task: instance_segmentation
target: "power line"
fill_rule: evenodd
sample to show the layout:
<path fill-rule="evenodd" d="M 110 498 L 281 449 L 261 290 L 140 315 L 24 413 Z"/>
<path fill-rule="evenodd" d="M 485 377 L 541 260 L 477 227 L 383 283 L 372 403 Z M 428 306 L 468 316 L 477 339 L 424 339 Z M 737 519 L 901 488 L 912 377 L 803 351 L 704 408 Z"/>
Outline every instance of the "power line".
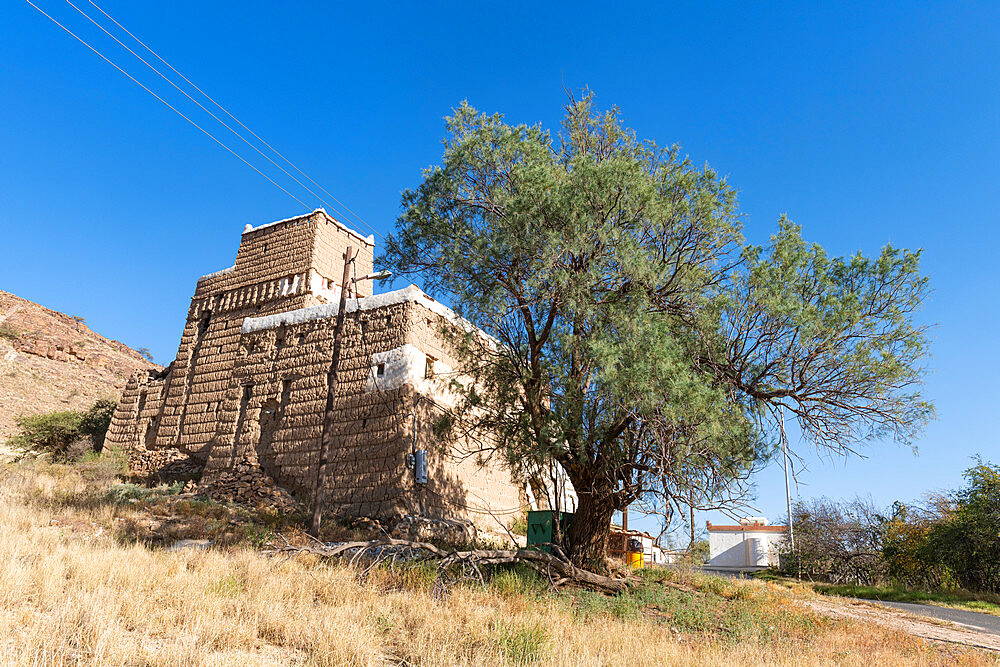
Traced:
<path fill-rule="evenodd" d="M 292 167 L 296 171 L 325 193 L 336 203 L 383 240 L 384 236 L 360 216 L 295 165 L 287 158 L 248 127 L 220 104 L 181 73 L 156 52 L 123 26 L 92 0 L 88 0 L 91 4 L 127 34 L 201 94 L 259 141 Z M 319 196 L 314 194 L 318 198 L 322 200 Z"/>
<path fill-rule="evenodd" d="M 193 102 L 210 116 L 243 141 L 293 180 L 304 189 L 324 204 L 330 206 L 322 197 L 315 193 L 244 137 L 218 117 L 170 79 L 131 49 L 103 26 L 69 0 L 65 0 L 67 3 L 144 64 Z"/>
<path fill-rule="evenodd" d="M 302 205 L 305 209 L 310 210 L 309 206 L 272 179 L 213 135 L 203 128 L 135 78 L 88 43 L 41 9 L 30 0 L 24 0 L 30 5 L 109 64 L 114 67 L 162 103 L 247 165 L 274 185 Z"/>

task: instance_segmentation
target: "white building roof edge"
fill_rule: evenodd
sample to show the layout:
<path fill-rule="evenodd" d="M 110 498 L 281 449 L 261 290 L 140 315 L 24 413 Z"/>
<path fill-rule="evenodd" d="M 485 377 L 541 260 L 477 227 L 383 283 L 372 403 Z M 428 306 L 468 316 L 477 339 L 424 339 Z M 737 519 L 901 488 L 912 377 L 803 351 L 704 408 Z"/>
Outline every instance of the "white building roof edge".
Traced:
<path fill-rule="evenodd" d="M 364 236 L 340 222 L 326 212 L 324 208 L 317 208 L 311 212 L 264 224 L 255 227 L 251 225 L 246 225 L 242 233 L 245 234 L 257 231 L 262 229 L 311 216 L 318 212 L 323 214 L 326 218 L 347 233 L 368 244 L 374 246 L 374 235 Z"/>
<path fill-rule="evenodd" d="M 363 311 L 406 302 L 417 303 L 455 323 L 468 327 L 473 326 L 450 309 L 426 294 L 415 285 L 411 285 L 403 289 L 358 299 L 348 299 L 346 312 Z M 245 334 L 277 327 L 281 325 L 292 325 L 337 316 L 338 304 L 324 304 L 260 317 L 247 318 L 243 321 L 242 330 Z"/>
<path fill-rule="evenodd" d="M 232 273 L 235 269 L 235 265 L 234 265 L 212 273 L 206 274 L 202 276 L 198 279 L 200 281 L 205 279 L 227 274 Z"/>

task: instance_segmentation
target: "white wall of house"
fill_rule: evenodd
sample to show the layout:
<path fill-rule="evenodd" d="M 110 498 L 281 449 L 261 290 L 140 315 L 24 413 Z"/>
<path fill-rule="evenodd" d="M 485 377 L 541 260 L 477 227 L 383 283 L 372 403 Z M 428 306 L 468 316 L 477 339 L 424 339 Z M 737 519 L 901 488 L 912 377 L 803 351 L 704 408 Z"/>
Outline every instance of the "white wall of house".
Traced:
<path fill-rule="evenodd" d="M 708 526 L 710 559 L 706 566 L 711 568 L 730 569 L 753 569 L 777 566 L 780 546 L 787 540 L 787 530 L 778 531 L 773 529 L 785 527 L 773 527 L 756 524 L 744 526 Z"/>

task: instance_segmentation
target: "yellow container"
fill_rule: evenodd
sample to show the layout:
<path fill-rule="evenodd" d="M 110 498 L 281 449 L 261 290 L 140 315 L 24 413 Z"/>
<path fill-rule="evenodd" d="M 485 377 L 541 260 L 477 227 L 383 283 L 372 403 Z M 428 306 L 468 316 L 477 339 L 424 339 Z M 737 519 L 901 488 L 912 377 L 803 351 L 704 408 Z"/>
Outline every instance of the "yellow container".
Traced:
<path fill-rule="evenodd" d="M 641 552 L 628 552 L 626 556 L 626 562 L 629 567 L 633 569 L 639 569 L 643 567 L 644 563 L 644 554 Z"/>

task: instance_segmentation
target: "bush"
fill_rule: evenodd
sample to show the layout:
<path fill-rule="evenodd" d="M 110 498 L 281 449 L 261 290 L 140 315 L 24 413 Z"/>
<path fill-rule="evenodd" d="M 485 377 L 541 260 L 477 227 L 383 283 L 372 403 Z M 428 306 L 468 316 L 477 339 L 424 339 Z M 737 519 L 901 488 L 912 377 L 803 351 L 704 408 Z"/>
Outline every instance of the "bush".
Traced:
<path fill-rule="evenodd" d="M 0 324 L 0 339 L 5 339 L 11 341 L 19 340 L 20 336 L 20 332 L 8 323 L 4 322 Z"/>
<path fill-rule="evenodd" d="M 792 510 L 795 544 L 793 553 L 786 544 L 781 555 L 782 568 L 787 574 L 840 584 L 877 585 L 885 582 L 886 568 L 882 553 L 882 543 L 885 530 L 886 518 L 870 499 L 857 498 L 852 501 L 833 501 L 825 498 L 808 501 L 797 501 Z"/>
<path fill-rule="evenodd" d="M 68 458 L 71 445 L 80 439 L 81 413 L 74 411 L 61 411 L 37 415 L 17 417 L 15 421 L 20 431 L 19 434 L 9 439 L 8 444 L 23 451 L 33 451 L 50 454 L 55 460 L 64 460 Z"/>
<path fill-rule="evenodd" d="M 966 486 L 950 494 L 951 506 L 927 533 L 925 552 L 927 556 L 926 566 L 939 562 L 944 565 L 950 578 L 961 587 L 978 592 L 1000 593 L 1000 466 L 980 462 L 965 471 Z"/>
<path fill-rule="evenodd" d="M 786 572 L 833 583 L 860 586 L 879 586 L 891 582 L 899 586 L 935 591 L 962 589 L 976 593 L 1000 593 L 1000 467 L 977 459 L 976 464 L 965 471 L 965 486 L 951 493 L 932 495 L 922 504 L 895 503 L 887 517 L 873 507 L 870 501 L 835 502 L 824 499 L 795 503 L 793 515 L 796 542 L 794 553 L 783 553 L 782 565 Z"/>
<path fill-rule="evenodd" d="M 689 563 L 695 565 L 700 565 L 708 561 L 710 557 L 710 545 L 708 540 L 700 539 L 691 544 L 685 552 L 684 556 L 684 560 Z"/>
<path fill-rule="evenodd" d="M 114 411 L 117 406 L 117 401 L 110 399 L 100 399 L 91 408 L 81 415 L 80 428 L 80 433 L 91 440 L 94 451 L 101 452 Z"/>
<path fill-rule="evenodd" d="M 71 411 L 60 411 L 19 417 L 15 420 L 20 433 L 9 439 L 8 444 L 13 447 L 22 451 L 48 454 L 55 460 L 73 460 L 85 453 L 84 449 L 100 453 L 117 402 L 109 399 L 103 399 L 98 401 L 85 412 Z M 87 443 L 83 447 L 75 446 L 82 443 Z"/>

